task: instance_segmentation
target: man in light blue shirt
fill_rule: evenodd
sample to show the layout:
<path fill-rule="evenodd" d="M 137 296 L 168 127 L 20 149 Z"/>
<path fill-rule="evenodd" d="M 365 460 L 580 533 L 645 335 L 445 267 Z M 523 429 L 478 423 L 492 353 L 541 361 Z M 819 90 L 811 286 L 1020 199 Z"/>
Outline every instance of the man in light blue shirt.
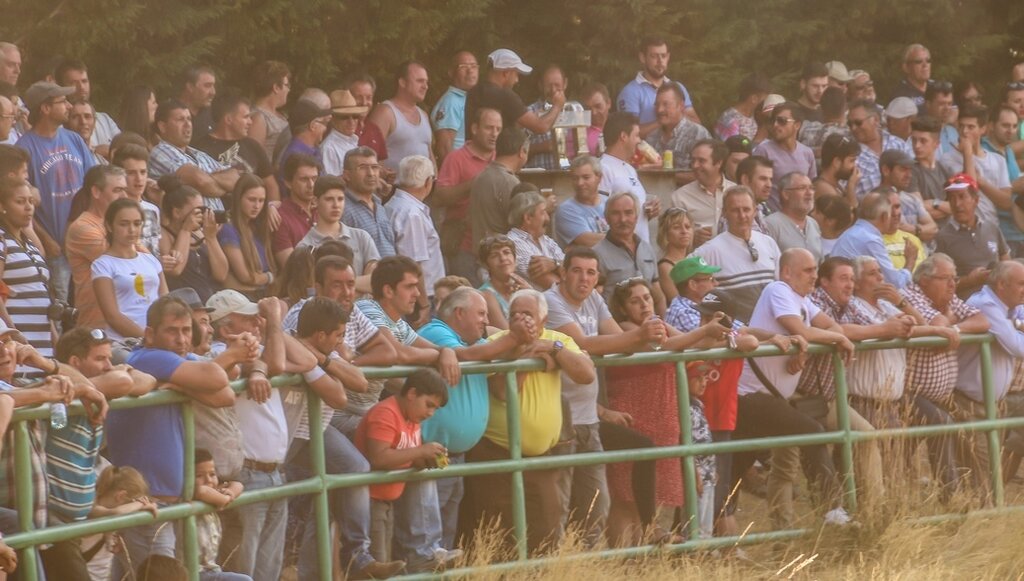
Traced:
<path fill-rule="evenodd" d="M 858 208 L 858 220 L 840 236 L 832 250 L 830 255 L 853 259 L 862 256 L 869 256 L 875 259 L 881 267 L 885 281 L 901 289 L 911 282 L 913 269 L 917 261 L 917 248 L 907 244 L 906 250 L 907 268 L 896 270 L 889 256 L 882 238 L 882 228 L 887 228 L 890 220 L 891 209 L 888 196 L 877 193 L 870 193 L 864 197 Z"/>
<path fill-rule="evenodd" d="M 647 37 L 642 41 L 639 51 L 639 60 L 644 68 L 620 91 L 617 101 L 618 111 L 631 113 L 639 117 L 641 137 L 645 137 L 658 128 L 654 105 L 658 88 L 667 83 L 675 82 L 682 90 L 685 97 L 685 115 L 693 121 L 699 124 L 701 120 L 694 109 L 689 93 L 683 84 L 669 79 L 666 75 L 670 57 L 666 40 L 656 37 Z"/>
<path fill-rule="evenodd" d="M 467 91 L 475 87 L 479 79 L 479 65 L 474 55 L 467 51 L 459 51 L 453 58 L 452 66 L 449 72 L 452 83 L 436 104 L 431 112 L 430 118 L 434 128 L 434 140 L 438 167 L 447 154 L 462 147 L 466 140 L 465 104 Z"/>
<path fill-rule="evenodd" d="M 490 343 L 483 339 L 487 317 L 487 304 L 480 291 L 467 287 L 462 287 L 455 290 L 441 302 L 436 318 L 419 330 L 420 336 L 442 348 L 446 347 L 454 349 L 460 361 L 476 360 L 481 361 L 494 359 L 518 346 L 523 334 L 513 331 Z M 423 441 L 439 442 L 448 449 L 450 463 L 459 464 L 465 462 L 465 453 L 478 443 L 486 430 L 489 417 L 489 401 L 487 376 L 483 374 L 463 374 L 458 384 L 449 390 L 449 403 L 438 409 L 432 417 L 422 423 Z M 459 507 L 464 491 L 462 477 L 437 479 L 437 493 L 442 519 L 442 548 L 454 549 Z M 514 331 L 524 324 L 521 319 L 511 324 Z"/>
<path fill-rule="evenodd" d="M 1010 259 L 999 263 L 991 272 L 988 283 L 965 302 L 980 311 L 989 322 L 989 331 L 996 339 L 990 344 L 991 360 L 991 382 L 992 396 L 1001 406 L 1003 416 L 1024 417 L 1024 399 L 1005 397 L 1013 380 L 1016 361 L 1024 356 L 1024 322 L 1018 319 L 1019 308 L 1024 302 L 1024 264 Z M 955 408 L 960 421 L 985 418 L 984 395 L 981 378 L 982 365 L 981 344 L 969 344 L 959 347 L 958 358 L 959 374 L 954 395 Z M 989 452 L 985 433 L 974 434 L 970 466 L 972 474 L 976 474 L 975 483 L 984 494 L 988 491 Z M 1015 431 L 1006 442 L 1007 451 L 1024 454 L 1024 440 Z"/>

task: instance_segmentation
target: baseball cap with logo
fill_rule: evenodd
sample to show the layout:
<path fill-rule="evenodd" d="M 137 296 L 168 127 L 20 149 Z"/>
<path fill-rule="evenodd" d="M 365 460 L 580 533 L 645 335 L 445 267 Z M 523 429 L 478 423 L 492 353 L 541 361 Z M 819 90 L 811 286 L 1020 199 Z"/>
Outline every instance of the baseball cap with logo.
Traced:
<path fill-rule="evenodd" d="M 75 87 L 62 87 L 54 83 L 42 81 L 33 84 L 21 95 L 24 102 L 29 111 L 36 111 L 43 104 L 47 101 L 56 98 L 69 96 L 75 92 Z"/>
<path fill-rule="evenodd" d="M 230 314 L 251 315 L 257 315 L 259 311 L 258 305 L 252 302 L 238 291 L 230 289 L 226 289 L 218 292 L 211 296 L 205 305 L 212 310 L 210 315 L 211 321 L 216 321 Z"/>
<path fill-rule="evenodd" d="M 786 102 L 786 100 L 782 95 L 776 94 L 769 94 L 765 99 L 762 105 L 762 111 L 765 113 L 769 113 L 774 110 L 775 107 L 782 104 Z"/>
<path fill-rule="evenodd" d="M 699 274 L 713 274 L 721 271 L 720 267 L 709 265 L 701 256 L 692 256 L 676 263 L 673 267 L 670 273 L 670 277 L 674 283 L 678 284 L 682 283 Z"/>
<path fill-rule="evenodd" d="M 955 191 L 967 189 L 977 192 L 978 188 L 976 180 L 968 174 L 962 173 L 958 173 L 951 177 L 946 183 L 944 190 L 947 191 Z"/>
<path fill-rule="evenodd" d="M 488 57 L 494 70 L 501 70 L 514 69 L 523 74 L 530 74 L 533 68 L 523 62 L 519 55 L 512 50 L 503 48 L 493 51 Z"/>

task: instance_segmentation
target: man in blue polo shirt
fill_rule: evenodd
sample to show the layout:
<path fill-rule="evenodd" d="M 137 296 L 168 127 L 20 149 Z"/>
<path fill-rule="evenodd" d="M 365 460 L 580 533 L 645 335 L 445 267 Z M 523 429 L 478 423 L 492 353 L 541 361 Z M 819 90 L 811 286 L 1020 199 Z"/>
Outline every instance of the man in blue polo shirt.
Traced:
<path fill-rule="evenodd" d="M 693 106 L 692 100 L 685 86 L 677 81 L 672 81 L 666 76 L 670 55 L 666 40 L 659 37 L 647 37 L 642 42 L 639 49 L 639 59 L 643 68 L 620 92 L 617 101 L 619 111 L 631 113 L 639 117 L 641 137 L 645 137 L 659 127 L 654 106 L 657 91 L 663 84 L 675 82 L 682 90 L 685 98 L 684 115 L 696 123 L 701 124 L 700 119 Z"/>
<path fill-rule="evenodd" d="M 486 301 L 479 291 L 468 287 L 462 287 L 453 291 L 439 306 L 437 317 L 419 330 L 419 335 L 441 348 L 448 347 L 454 350 L 460 361 L 488 361 L 530 339 L 525 335 L 525 322 L 520 319 L 513 322 L 511 332 L 492 342 L 482 339 L 486 331 L 487 309 Z M 422 423 L 423 440 L 437 442 L 448 448 L 450 464 L 464 463 L 466 452 L 478 443 L 486 428 L 489 416 L 487 378 L 486 374 L 463 374 L 459 383 L 450 390 L 448 404 L 438 409 L 432 417 Z M 460 503 L 464 492 L 462 477 L 437 480 L 437 492 L 443 525 L 442 546 L 447 549 L 455 548 L 455 535 Z"/>
<path fill-rule="evenodd" d="M 465 108 L 467 92 L 477 85 L 479 78 L 479 65 L 474 55 L 468 51 L 460 51 L 454 55 L 450 72 L 451 84 L 436 104 L 431 113 L 431 119 L 434 129 L 434 141 L 438 167 L 447 154 L 462 147 L 466 141 L 466 127 Z"/>
<path fill-rule="evenodd" d="M 163 296 L 152 304 L 148 311 L 143 347 L 132 352 L 127 361 L 129 365 L 153 376 L 160 382 L 170 382 L 170 388 L 189 396 L 210 407 L 226 407 L 234 404 L 234 395 L 223 367 L 214 361 L 204 361 L 192 353 L 192 310 L 183 300 L 172 296 Z M 151 495 L 160 507 L 180 502 L 184 492 L 184 429 L 180 406 L 176 404 L 113 411 L 109 415 L 106 426 L 108 441 L 108 459 L 116 466 L 131 466 L 141 473 L 150 487 Z M 150 554 L 173 556 L 175 549 L 175 528 L 158 522 L 120 531 L 125 549 L 115 561 L 112 578 L 121 579 Z M 222 357 L 229 357 L 240 363 L 253 359 L 256 354 L 242 341 L 231 345 Z"/>

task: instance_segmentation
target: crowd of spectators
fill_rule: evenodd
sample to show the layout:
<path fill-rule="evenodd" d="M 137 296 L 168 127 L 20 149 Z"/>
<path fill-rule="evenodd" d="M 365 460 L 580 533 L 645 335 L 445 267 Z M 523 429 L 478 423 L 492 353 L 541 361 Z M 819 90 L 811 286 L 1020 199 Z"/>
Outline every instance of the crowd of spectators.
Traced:
<path fill-rule="evenodd" d="M 675 363 L 596 368 L 592 357 L 715 346 L 742 352 L 773 344 L 783 355 L 687 364 L 694 443 L 835 431 L 838 421 L 833 358 L 807 354 L 808 343 L 833 345 L 846 361 L 850 426 L 857 431 L 944 424 L 986 417 L 981 368 L 988 364 L 1000 415 L 1024 416 L 1024 80 L 1021 65 L 996 95 L 985 96 L 977 83 L 932 79 L 930 51 L 914 43 L 902 55 L 903 80 L 881 101 L 869 73 L 833 60 L 806 66 L 796 87 L 775 87 L 759 73 L 745 77 L 717 120 L 701 121 L 685 83 L 667 77 L 671 54 L 664 40 L 648 37 L 637 47 L 641 69 L 615 94 L 600 82 L 576 89 L 558 64 L 535 71 L 510 49 L 494 50 L 482 67 L 470 51 L 453 55 L 445 93 L 431 109 L 425 101 L 432 73 L 412 60 L 395 70 L 394 94 L 381 100 L 375 79 L 363 74 L 295 96 L 289 65 L 269 60 L 253 70 L 251 95 L 219 84 L 215 69 L 199 64 L 177 77 L 173 95 L 132 86 L 114 116 L 92 105 L 88 64 L 69 57 L 41 78 L 24 78 L 19 47 L 0 42 L 0 429 L 0 532 L 13 535 L 27 519 L 37 528 L 141 511 L 157 513 L 192 496 L 219 509 L 197 519 L 201 580 L 274 581 L 294 562 L 299 580 L 317 576 L 316 523 L 309 503 L 270 500 L 232 505 L 239 495 L 310 475 L 310 430 L 322 431 L 327 474 L 426 468 L 509 458 L 515 431 L 525 458 L 680 444 Z M 349 487 L 331 491 L 328 508 L 339 535 L 337 559 L 350 580 L 437 571 L 457 564 L 482 524 L 497 516 L 505 530 L 513 523 L 512 485 L 507 473 Z M 586 546 L 683 542 L 684 487 L 679 459 L 526 471 L 524 476 L 529 551 L 549 551 L 575 526 Z M 851 523 L 828 445 L 694 457 L 701 536 L 738 534 L 739 488 L 766 476 L 772 526 L 792 527 L 798 517 L 793 498 L 802 466 L 819 517 L 830 526 Z M 106 535 L 39 546 L 40 574 L 52 580 L 146 579 L 182 554 L 175 527 L 154 522 Z M 944 503 L 959 489 L 989 502 L 988 440 L 981 433 L 927 437 L 931 483 Z M 867 502 L 883 502 L 895 473 L 912 471 L 910 460 L 873 438 L 856 445 L 857 485 Z M 13 409 L 81 400 L 88 414 L 29 424 L 31 475 L 14 474 Z M 195 413 L 196 453 L 187 459 L 181 404 L 108 410 L 108 400 L 172 389 L 188 398 Z M 591 126 L 569 138 L 570 169 L 558 170 L 562 143 L 552 132 L 572 90 L 590 114 Z M 541 358 L 545 369 L 507 377 L 462 374 L 459 362 Z M 856 352 L 854 342 L 939 337 L 945 347 Z M 1004 433 L 1005 477 L 1014 479 L 1024 450 L 1024 430 Z M 644 185 L 654 152 L 672 172 L 673 191 L 653 192 Z M 572 192 L 542 190 L 530 181 L 540 171 L 569 173 Z M 418 366 L 404 379 L 367 380 L 361 367 Z M 513 88 L 532 73 L 541 97 L 528 106 Z M 33 514 L 14 511 L 21 481 L 32 482 Z M 518 431 L 507 425 L 507 395 L 516 389 L 521 407 Z M 960 334 L 992 333 L 990 358 Z M 0 568 L 16 575 L 17 555 L 0 541 Z M 270 377 L 300 374 L 301 385 L 275 390 Z M 308 417 L 309 390 L 322 401 L 320 418 Z M 185 486 L 185 462 L 195 462 L 195 483 Z"/>

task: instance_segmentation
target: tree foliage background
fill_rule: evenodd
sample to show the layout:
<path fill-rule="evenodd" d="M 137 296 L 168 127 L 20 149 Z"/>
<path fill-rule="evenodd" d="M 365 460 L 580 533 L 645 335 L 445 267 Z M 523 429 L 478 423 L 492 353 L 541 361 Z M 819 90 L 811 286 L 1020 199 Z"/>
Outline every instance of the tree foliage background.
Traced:
<path fill-rule="evenodd" d="M 1006 79 L 1010 65 L 1024 58 L 1024 2 L 1013 0 L 683 0 L 305 0 L 0 0 L 0 38 L 23 46 L 26 84 L 40 77 L 63 56 L 77 57 L 89 64 L 95 101 L 101 109 L 115 111 L 125 90 L 136 84 L 152 85 L 161 97 L 170 96 L 176 74 L 190 64 L 207 63 L 219 72 L 219 84 L 249 89 L 249 72 L 262 60 L 275 59 L 289 63 L 295 73 L 294 86 L 333 89 L 348 74 L 367 71 L 378 79 L 380 96 L 391 93 L 393 68 L 411 57 L 426 62 L 431 73 L 431 103 L 445 90 L 449 56 L 463 47 L 476 53 L 481 62 L 493 48 L 511 47 L 536 67 L 557 61 L 570 75 L 570 94 L 592 79 L 607 83 L 613 94 L 636 73 L 636 41 L 646 33 L 667 38 L 673 53 L 669 75 L 687 83 L 701 117 L 710 122 L 733 100 L 739 79 L 755 70 L 772 77 L 776 92 L 795 97 L 799 72 L 806 62 L 836 59 L 871 72 L 883 102 L 898 79 L 902 48 L 917 41 L 932 49 L 934 79 L 973 79 L 985 85 L 991 97 Z M 532 98 L 538 90 L 528 79 L 518 87 L 524 98 Z"/>

